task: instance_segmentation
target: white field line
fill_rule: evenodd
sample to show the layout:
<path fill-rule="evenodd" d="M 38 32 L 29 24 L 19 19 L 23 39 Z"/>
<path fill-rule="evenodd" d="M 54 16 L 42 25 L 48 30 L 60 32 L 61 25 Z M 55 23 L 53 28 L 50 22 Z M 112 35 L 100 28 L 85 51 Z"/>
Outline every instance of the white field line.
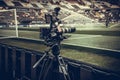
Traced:
<path fill-rule="evenodd" d="M 100 37 L 103 35 L 96 35 L 94 36 L 85 36 L 81 37 L 77 36 L 74 38 L 68 38 L 69 40 L 78 39 L 89 38 Z"/>
<path fill-rule="evenodd" d="M 5 39 L 12 38 L 16 38 L 18 36 L 10 36 L 8 37 L 0 37 L 0 39 Z"/>

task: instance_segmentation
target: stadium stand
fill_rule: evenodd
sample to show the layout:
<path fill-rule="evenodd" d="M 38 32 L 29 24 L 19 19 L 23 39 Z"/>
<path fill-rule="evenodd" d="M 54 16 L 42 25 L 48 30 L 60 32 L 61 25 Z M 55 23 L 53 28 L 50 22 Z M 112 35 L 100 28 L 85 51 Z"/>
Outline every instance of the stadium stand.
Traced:
<path fill-rule="evenodd" d="M 89 18 L 91 18 L 88 20 L 94 21 L 105 22 L 107 20 L 106 17 L 109 17 L 109 21 L 114 22 L 119 22 L 120 18 L 120 13 L 119 6 L 117 5 L 113 5 L 110 3 L 103 1 L 97 1 L 91 2 L 91 0 L 85 0 L 87 1 L 81 0 L 76 0 L 78 1 L 70 0 L 63 1 L 59 0 L 55 0 L 57 1 L 56 5 L 55 2 L 51 0 L 49 3 L 47 0 L 47 2 L 40 0 L 42 1 L 38 1 L 32 0 L 28 2 L 21 0 L 23 1 L 11 0 L 8 1 L 6 0 L 3 1 L 0 1 L 0 9 L 15 9 L 13 8 L 17 9 L 18 23 L 21 23 L 19 24 L 26 22 L 30 22 L 28 23 L 35 22 L 33 23 L 38 22 L 36 23 L 40 22 L 38 21 L 39 19 L 41 23 L 44 23 L 44 15 L 45 13 L 50 11 L 50 10 L 56 6 L 60 6 L 62 9 L 59 16 L 62 20 L 66 19 L 69 20 L 66 22 L 74 23 L 75 21 L 80 22 L 82 21 L 89 22 L 85 19 Z M 71 20 L 72 18 L 72 17 L 70 18 L 70 15 L 71 17 L 74 11 L 80 18 L 79 19 L 84 17 L 79 16 L 81 15 L 85 17 L 84 18 L 83 20 L 81 20 L 76 19 L 72 21 L 68 21 Z M 106 16 L 106 14 L 108 14 L 109 12 L 109 16 Z M 5 14 L 4 15 L 4 16 L 8 14 L 7 13 Z M 7 21 L 10 22 L 12 21 Z M 65 22 L 67 21 L 62 21 Z M 67 18 L 68 16 L 69 18 Z M 43 4 L 44 3 L 46 4 Z M 85 18 L 86 17 L 88 18 Z"/>

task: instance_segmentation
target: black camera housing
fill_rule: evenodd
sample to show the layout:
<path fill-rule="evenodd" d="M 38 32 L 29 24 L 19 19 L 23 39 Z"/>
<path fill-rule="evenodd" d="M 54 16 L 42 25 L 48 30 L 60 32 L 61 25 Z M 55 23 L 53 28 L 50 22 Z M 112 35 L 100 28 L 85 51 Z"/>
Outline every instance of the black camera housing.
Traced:
<path fill-rule="evenodd" d="M 66 38 L 61 34 L 66 33 L 71 33 L 76 31 L 76 29 L 72 27 L 71 29 L 71 27 L 67 28 L 61 28 L 61 32 L 60 33 L 57 27 L 59 26 L 60 23 L 61 25 L 61 20 L 57 17 L 59 13 L 60 9 L 59 7 L 58 7 L 54 9 L 54 12 L 51 12 L 54 14 L 45 14 L 45 19 L 47 24 L 48 22 L 50 25 L 50 27 L 44 27 L 40 28 L 40 38 L 45 40 L 46 44 L 49 46 L 51 46 L 56 43 L 59 43 L 64 39 Z M 56 24 L 57 22 L 57 26 Z"/>

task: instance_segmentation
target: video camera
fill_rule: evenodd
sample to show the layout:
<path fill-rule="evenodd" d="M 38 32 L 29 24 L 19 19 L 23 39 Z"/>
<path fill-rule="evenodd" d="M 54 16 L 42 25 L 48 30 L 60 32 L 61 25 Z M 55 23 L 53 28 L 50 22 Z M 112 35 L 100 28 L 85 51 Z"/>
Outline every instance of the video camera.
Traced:
<path fill-rule="evenodd" d="M 65 36 L 61 35 L 64 33 L 70 33 L 75 32 L 76 29 L 72 27 L 73 28 L 69 27 L 71 28 L 62 28 L 60 27 L 61 21 L 58 17 L 58 16 L 60 9 L 60 8 L 58 7 L 54 8 L 54 10 L 51 15 L 49 12 L 49 14 L 45 14 L 45 19 L 47 24 L 48 22 L 50 25 L 49 29 L 48 27 L 46 28 L 47 27 L 41 28 L 40 29 L 41 34 L 40 32 L 40 38 L 45 40 L 45 41 L 48 46 L 52 46 L 53 44 L 57 43 L 61 44 L 60 43 L 64 38 L 65 40 Z"/>
<path fill-rule="evenodd" d="M 63 74 L 64 80 L 71 80 L 70 76 L 67 69 L 67 65 L 63 59 L 59 54 L 60 54 L 60 48 L 61 50 L 60 42 L 64 39 L 66 38 L 61 34 L 66 33 L 68 33 L 75 32 L 75 28 L 61 28 L 59 24 L 61 23 L 61 20 L 57 17 L 60 10 L 60 8 L 58 7 L 56 8 L 55 8 L 53 13 L 55 14 L 50 15 L 52 14 L 47 14 L 45 17 L 46 21 L 50 22 L 50 28 L 40 28 L 40 38 L 44 39 L 46 43 L 46 44 L 49 48 L 46 50 L 44 52 L 43 56 L 34 64 L 33 68 L 36 68 L 41 62 L 41 66 L 39 80 L 48 80 L 48 77 L 52 77 L 55 73 L 56 77 L 55 75 L 54 80 L 59 80 L 57 79 L 61 80 L 61 79 L 63 80 L 63 78 L 59 78 L 62 76 L 61 73 Z M 53 75 L 47 73 L 51 72 Z M 57 76 L 56 74 L 57 72 Z"/>

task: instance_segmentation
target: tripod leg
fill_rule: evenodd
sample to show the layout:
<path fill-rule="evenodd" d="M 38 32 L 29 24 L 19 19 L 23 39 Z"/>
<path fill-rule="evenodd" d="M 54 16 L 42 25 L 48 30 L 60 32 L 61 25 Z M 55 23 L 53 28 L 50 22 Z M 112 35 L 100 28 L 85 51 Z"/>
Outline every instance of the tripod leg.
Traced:
<path fill-rule="evenodd" d="M 65 80 L 71 80 L 68 72 L 66 68 L 65 62 L 64 62 L 63 58 L 58 56 L 57 60 L 58 58 L 59 67 L 60 69 L 63 74 Z"/>
<path fill-rule="evenodd" d="M 50 59 L 47 64 L 46 67 L 46 71 L 43 73 L 45 73 L 43 79 L 44 80 L 46 79 L 44 78 L 46 78 L 48 73 L 49 73 L 50 68 L 52 68 L 53 61 L 54 60 Z"/>
<path fill-rule="evenodd" d="M 52 65 L 53 61 L 54 60 L 48 59 L 47 59 L 43 62 L 42 67 L 40 73 L 39 80 L 45 80 L 48 73 Z"/>
<path fill-rule="evenodd" d="M 44 59 L 42 64 L 39 76 L 39 80 L 40 80 L 43 75 L 45 64 L 47 60 L 45 59 Z"/>
<path fill-rule="evenodd" d="M 42 60 L 46 57 L 47 53 L 46 53 L 34 64 L 33 68 L 36 68 Z"/>

